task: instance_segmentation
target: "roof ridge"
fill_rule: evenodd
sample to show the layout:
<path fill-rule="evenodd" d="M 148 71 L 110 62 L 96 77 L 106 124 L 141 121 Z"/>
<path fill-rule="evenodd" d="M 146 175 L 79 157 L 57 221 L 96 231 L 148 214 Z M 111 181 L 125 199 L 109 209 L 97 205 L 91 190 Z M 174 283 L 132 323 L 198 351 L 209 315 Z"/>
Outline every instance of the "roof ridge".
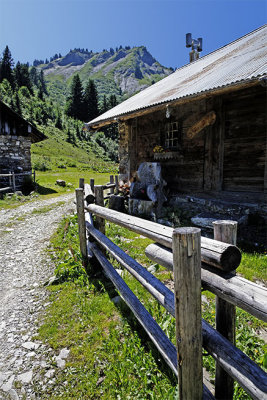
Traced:
<path fill-rule="evenodd" d="M 214 50 L 200 58 L 192 62 L 190 62 L 178 68 L 173 72 L 175 72 L 184 68 L 185 68 L 190 65 L 195 64 L 198 62 L 199 62 L 205 58 L 219 51 L 224 48 L 233 44 L 239 41 L 244 38 L 249 36 L 262 29 L 267 27 L 267 24 L 265 24 L 248 33 L 226 44 Z"/>

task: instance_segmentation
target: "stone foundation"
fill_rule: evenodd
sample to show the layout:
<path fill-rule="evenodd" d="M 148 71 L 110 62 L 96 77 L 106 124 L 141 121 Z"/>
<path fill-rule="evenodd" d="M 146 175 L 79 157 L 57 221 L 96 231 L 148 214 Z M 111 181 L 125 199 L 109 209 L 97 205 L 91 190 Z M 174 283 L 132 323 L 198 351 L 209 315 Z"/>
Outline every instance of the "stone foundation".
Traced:
<path fill-rule="evenodd" d="M 5 135 L 0 135 L 0 174 L 6 174 L 10 172 L 21 173 L 31 173 L 31 141 L 30 137 L 21 136 Z M 9 178 L 0 177 L 0 187 L 9 186 Z M 19 188 L 21 187 L 24 177 L 19 175 L 16 179 L 16 187 Z"/>

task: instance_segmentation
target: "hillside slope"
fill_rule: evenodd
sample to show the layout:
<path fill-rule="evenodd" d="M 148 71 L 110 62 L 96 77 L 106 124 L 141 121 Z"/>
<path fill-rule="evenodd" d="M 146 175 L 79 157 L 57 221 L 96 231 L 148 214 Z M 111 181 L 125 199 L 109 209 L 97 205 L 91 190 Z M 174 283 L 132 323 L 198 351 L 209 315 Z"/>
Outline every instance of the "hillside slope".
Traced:
<path fill-rule="evenodd" d="M 67 92 L 70 83 L 74 74 L 78 73 L 82 81 L 85 82 L 90 78 L 94 80 L 96 84 L 100 99 L 105 95 L 116 94 L 120 101 L 141 90 L 172 73 L 172 69 L 163 66 L 154 59 L 145 46 L 131 48 L 121 48 L 116 51 L 112 49 L 96 53 L 79 49 L 71 50 L 67 55 L 40 66 L 43 69 L 50 93 L 54 97 L 62 103 Z"/>

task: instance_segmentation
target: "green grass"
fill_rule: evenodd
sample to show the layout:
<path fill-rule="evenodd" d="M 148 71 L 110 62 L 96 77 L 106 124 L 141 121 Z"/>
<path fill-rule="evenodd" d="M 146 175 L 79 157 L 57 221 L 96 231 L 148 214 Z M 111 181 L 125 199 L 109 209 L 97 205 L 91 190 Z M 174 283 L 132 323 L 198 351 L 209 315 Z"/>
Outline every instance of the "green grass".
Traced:
<path fill-rule="evenodd" d="M 76 218 L 70 217 L 62 223 L 52 242 L 50 251 L 56 266 L 56 271 L 60 284 L 50 288 L 52 304 L 46 315 L 46 319 L 40 330 L 40 338 L 56 349 L 67 346 L 71 351 L 66 368 L 56 376 L 56 383 L 54 388 L 42 398 L 61 399 L 174 399 L 176 395 L 176 381 L 136 321 L 124 306 L 117 308 L 110 299 L 117 294 L 112 285 L 99 274 L 89 279 L 81 265 Z M 257 333 L 267 325 L 237 307 L 237 346 L 254 361 L 264 369 L 266 346 Z M 150 240 L 142 237 L 133 232 L 106 222 L 106 235 L 130 255 L 146 267 L 151 266 L 151 261 L 145 256 L 144 251 Z M 163 307 L 159 305 L 127 271 L 122 274 L 126 282 L 150 312 L 170 339 L 175 343 L 175 322 Z M 252 255 L 246 254 L 240 268 L 253 269 L 253 279 L 263 280 L 263 267 L 261 262 L 264 255 L 256 254 Z M 215 295 L 204 291 L 207 301 L 203 303 L 203 317 L 214 326 L 215 322 Z M 156 277 L 169 284 L 173 279 L 172 274 L 156 264 Z M 204 365 L 214 380 L 215 366 L 214 359 L 206 355 L 203 359 Z M 236 383 L 234 399 L 251 399 Z M 111 260 L 114 266 L 121 269 L 117 262 Z"/>
<path fill-rule="evenodd" d="M 74 168 L 69 167 L 65 169 L 58 169 L 44 172 L 40 171 L 36 172 L 36 180 L 37 186 L 36 191 L 33 196 L 19 196 L 15 195 L 10 198 L 4 197 L 4 199 L 0 200 L 0 209 L 9 209 L 18 207 L 28 201 L 34 201 L 37 199 L 43 200 L 69 193 L 74 192 L 75 188 L 79 187 L 79 179 L 84 178 L 86 183 L 90 183 L 90 179 L 94 179 L 99 184 L 106 184 L 109 180 L 109 174 L 105 173 L 97 173 L 91 170 L 74 167 Z M 58 179 L 65 180 L 67 184 L 65 188 L 56 184 Z"/>
<path fill-rule="evenodd" d="M 267 255 L 266 253 L 262 254 L 258 253 L 250 253 L 242 252 L 242 258 L 241 263 L 237 270 L 237 273 L 242 275 L 245 278 L 253 281 L 258 280 L 265 282 L 267 282 Z"/>
<path fill-rule="evenodd" d="M 40 393 L 43 399 L 168 399 L 173 399 L 176 391 L 176 383 L 173 377 L 153 355 L 151 344 L 144 335 L 140 333 L 133 318 L 126 318 L 123 309 L 118 309 L 109 298 L 117 294 L 110 283 L 100 278 L 88 279 L 81 265 L 77 232 L 76 217 L 70 217 L 62 223 L 57 233 L 52 239 L 50 251 L 57 267 L 56 271 L 61 283 L 50 288 L 52 303 L 46 315 L 45 320 L 39 331 L 39 338 L 46 342 L 56 350 L 67 346 L 71 351 L 65 369 L 57 374 L 55 386 L 44 393 Z"/>

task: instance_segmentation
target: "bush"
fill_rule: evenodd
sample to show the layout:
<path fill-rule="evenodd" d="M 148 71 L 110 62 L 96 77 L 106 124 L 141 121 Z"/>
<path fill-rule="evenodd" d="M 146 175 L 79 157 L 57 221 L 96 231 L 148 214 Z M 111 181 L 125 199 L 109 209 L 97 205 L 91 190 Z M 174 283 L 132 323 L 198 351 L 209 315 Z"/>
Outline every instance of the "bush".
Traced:
<path fill-rule="evenodd" d="M 38 160 L 33 163 L 33 169 L 37 170 L 38 171 L 47 171 L 52 169 L 50 164 L 46 161 L 42 160 Z"/>

